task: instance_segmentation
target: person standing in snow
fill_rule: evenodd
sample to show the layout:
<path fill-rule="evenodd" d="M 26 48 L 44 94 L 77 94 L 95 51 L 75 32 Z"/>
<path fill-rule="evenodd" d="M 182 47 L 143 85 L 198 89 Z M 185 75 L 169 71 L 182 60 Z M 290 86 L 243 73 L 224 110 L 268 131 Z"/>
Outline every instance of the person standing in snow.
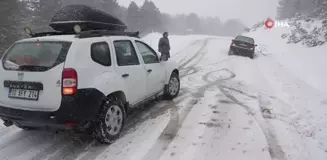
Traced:
<path fill-rule="evenodd" d="M 170 45 L 168 37 L 168 33 L 166 31 L 164 34 L 163 32 L 163 36 L 164 37 L 160 38 L 158 46 L 159 50 L 160 54 L 161 52 L 161 58 L 159 58 L 163 61 L 167 61 L 170 57 Z"/>

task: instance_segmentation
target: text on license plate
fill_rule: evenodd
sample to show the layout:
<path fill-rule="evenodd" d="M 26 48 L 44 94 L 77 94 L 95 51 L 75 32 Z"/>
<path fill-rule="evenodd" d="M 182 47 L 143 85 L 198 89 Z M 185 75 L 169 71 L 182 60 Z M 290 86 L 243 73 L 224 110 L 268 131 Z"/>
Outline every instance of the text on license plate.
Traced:
<path fill-rule="evenodd" d="M 39 91 L 35 90 L 31 90 L 19 89 L 14 89 L 10 88 L 9 90 L 8 97 L 11 98 L 25 99 L 30 100 L 38 100 L 39 96 Z"/>

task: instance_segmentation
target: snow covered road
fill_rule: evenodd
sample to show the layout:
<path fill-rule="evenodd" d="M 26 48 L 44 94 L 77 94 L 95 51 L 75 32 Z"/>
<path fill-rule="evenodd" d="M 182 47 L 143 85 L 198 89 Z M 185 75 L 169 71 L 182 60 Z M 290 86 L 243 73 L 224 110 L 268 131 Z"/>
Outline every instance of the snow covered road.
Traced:
<path fill-rule="evenodd" d="M 175 50 L 172 58 L 180 63 L 181 85 L 180 96 L 172 102 L 166 101 L 152 102 L 143 108 L 135 110 L 130 116 L 123 133 L 122 137 L 110 146 L 100 144 L 86 136 L 79 136 L 73 139 L 70 135 L 63 134 L 59 135 L 46 132 L 35 131 L 27 132 L 14 127 L 6 128 L 0 126 L 0 159 L 21 160 L 34 159 L 32 160 L 47 159 L 53 160 L 64 159 L 71 160 L 75 159 L 86 160 L 96 159 L 101 160 L 110 159 L 129 160 L 157 160 L 176 159 L 213 160 L 217 159 L 228 160 L 310 160 L 327 160 L 327 108 L 327 96 L 293 75 L 271 55 L 260 55 L 254 60 L 244 57 L 228 56 L 227 53 L 231 38 L 213 37 L 172 37 L 172 47 L 183 46 Z M 182 45 L 180 41 L 186 43 Z"/>

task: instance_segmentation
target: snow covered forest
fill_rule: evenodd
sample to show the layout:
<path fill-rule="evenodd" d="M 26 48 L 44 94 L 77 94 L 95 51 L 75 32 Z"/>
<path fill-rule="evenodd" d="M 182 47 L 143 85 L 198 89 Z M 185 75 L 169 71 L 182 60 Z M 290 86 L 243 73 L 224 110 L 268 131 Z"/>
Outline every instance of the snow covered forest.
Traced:
<path fill-rule="evenodd" d="M 223 23 L 219 17 L 201 17 L 195 13 L 179 15 L 170 15 L 166 13 L 162 13 L 158 7 L 152 1 L 146 0 L 140 7 L 133 1 L 127 8 L 120 5 L 117 0 L 29 0 L 0 0 L 0 21 L 0 56 L 7 47 L 15 41 L 26 36 L 23 30 L 24 27 L 29 27 L 34 31 L 47 31 L 51 29 L 48 25 L 55 12 L 65 5 L 74 4 L 85 4 L 109 13 L 123 20 L 128 26 L 128 30 L 133 31 L 140 31 L 141 35 L 145 35 L 151 32 L 159 32 L 168 31 L 172 34 L 201 34 L 221 36 L 234 36 L 244 31 L 244 29 L 248 30 L 246 26 L 240 21 L 236 19 L 230 19 Z M 296 23 L 300 20 L 308 22 L 321 19 L 321 25 L 315 29 L 307 31 L 306 29 L 297 27 L 294 31 L 288 35 L 284 35 L 284 38 L 288 38 L 288 43 L 297 43 L 302 42 L 310 47 L 324 44 L 327 34 L 327 0 L 279 0 L 279 5 L 277 9 L 277 19 L 291 19 L 292 26 L 303 26 Z M 251 29 L 264 25 L 262 20 Z"/>
<path fill-rule="evenodd" d="M 301 15 L 305 15 L 313 17 L 327 18 L 327 1 L 325 0 L 279 0 L 279 5 L 277 9 L 278 19 L 284 19 L 293 18 L 296 16 Z"/>
<path fill-rule="evenodd" d="M 279 4 L 277 8 L 277 19 L 284 20 L 288 21 L 288 23 L 291 27 L 290 33 L 284 33 L 280 38 L 286 39 L 286 43 L 299 43 L 305 46 L 310 47 L 314 47 L 322 45 L 327 42 L 327 0 L 279 0 Z M 264 21 L 260 21 L 260 22 L 254 25 L 249 31 L 255 31 L 259 28 L 264 27 Z"/>
<path fill-rule="evenodd" d="M 231 19 L 223 23 L 218 17 L 201 17 L 195 13 L 180 15 L 171 15 L 161 12 L 152 1 L 145 0 L 142 6 L 138 6 L 135 2 L 131 3 L 128 8 L 119 5 L 118 0 L 38 0 L 0 0 L 0 13 L 1 17 L 0 30 L 0 56 L 5 49 L 16 40 L 24 37 L 23 28 L 28 27 L 35 31 L 41 31 L 52 30 L 48 25 L 54 13 L 64 6 L 71 4 L 85 4 L 109 13 L 123 20 L 128 26 L 128 30 L 133 31 L 139 31 L 143 35 L 152 32 L 159 32 L 168 31 L 172 34 L 185 34 L 189 33 L 196 34 L 202 34 L 226 36 L 232 36 L 243 31 L 245 27 L 239 20 Z"/>

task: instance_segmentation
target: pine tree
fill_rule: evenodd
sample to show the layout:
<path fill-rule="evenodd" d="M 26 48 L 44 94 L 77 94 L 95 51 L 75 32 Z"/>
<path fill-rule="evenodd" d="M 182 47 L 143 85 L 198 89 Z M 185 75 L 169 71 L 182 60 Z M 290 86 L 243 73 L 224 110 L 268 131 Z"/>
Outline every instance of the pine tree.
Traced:
<path fill-rule="evenodd" d="M 175 32 L 176 33 L 182 34 L 186 33 L 186 30 L 189 29 L 187 23 L 187 16 L 183 14 L 179 15 L 177 15 L 173 17 L 172 18 L 170 27 L 171 31 Z M 166 23 L 168 22 L 164 22 L 162 23 Z"/>
<path fill-rule="evenodd" d="M 142 5 L 140 9 L 141 21 L 142 26 L 141 27 L 141 32 L 147 32 L 158 31 L 158 30 L 162 24 L 161 21 L 161 14 L 159 10 L 156 6 L 152 1 L 145 0 L 143 5 Z"/>
<path fill-rule="evenodd" d="M 314 0 L 293 0 L 293 4 L 295 12 L 303 15 L 306 15 L 313 11 L 316 7 L 315 2 L 314 4 Z"/>
<path fill-rule="evenodd" d="M 223 36 L 231 36 L 233 37 L 237 35 L 238 34 L 242 33 L 246 27 L 245 25 L 238 20 L 236 19 L 230 19 L 226 21 L 223 26 Z"/>
<path fill-rule="evenodd" d="M 140 10 L 136 3 L 133 1 L 132 1 L 127 9 L 127 18 L 126 18 L 127 20 L 128 30 L 133 31 L 133 30 L 137 30 L 137 32 L 140 28 L 140 21 L 141 23 L 140 14 Z"/>
<path fill-rule="evenodd" d="M 118 4 L 117 0 L 62 0 L 63 6 L 74 4 L 86 5 L 87 6 L 103 11 L 119 18 L 121 17 L 118 17 L 120 13 L 120 7 Z"/>
<path fill-rule="evenodd" d="M 218 17 L 209 17 L 200 21 L 205 21 L 200 24 L 202 24 L 203 32 L 203 33 L 211 35 L 219 35 L 221 33 L 222 29 L 222 23 Z"/>
<path fill-rule="evenodd" d="M 315 18 L 324 19 L 326 20 L 327 18 L 327 0 L 315 0 L 314 2 L 316 5 L 317 6 L 315 10 L 310 16 Z"/>
<path fill-rule="evenodd" d="M 105 12 L 117 17 L 118 17 L 119 11 L 119 5 L 117 1 L 118 0 L 102 0 L 97 4 L 100 6 L 98 6 L 101 10 L 105 11 Z"/>
<path fill-rule="evenodd" d="M 277 8 L 277 18 L 280 19 L 285 19 L 290 18 L 294 16 L 296 12 L 295 9 L 294 0 L 279 0 L 279 6 Z"/>
<path fill-rule="evenodd" d="M 1 20 L 0 29 L 0 57 L 6 49 L 14 42 L 18 40 L 23 37 L 24 37 L 24 28 L 27 24 L 25 23 L 29 16 L 28 17 L 27 11 L 24 4 L 17 0 L 1 0 L 0 3 L 0 22 Z"/>
<path fill-rule="evenodd" d="M 199 17 L 196 13 L 192 13 L 188 15 L 187 18 L 187 24 L 190 30 L 191 29 L 192 29 L 194 33 L 201 33 L 202 28 L 201 27 L 201 23 L 202 23 L 200 18 Z"/>
<path fill-rule="evenodd" d="M 162 24 L 160 28 L 159 27 L 160 32 L 166 32 L 166 31 L 170 32 L 175 30 L 175 24 L 173 22 L 173 17 L 171 15 L 164 13 L 162 13 L 161 16 L 161 20 Z"/>
<path fill-rule="evenodd" d="M 51 30 L 51 28 L 49 26 L 51 20 L 55 13 L 62 8 L 63 5 L 61 0 L 40 0 L 38 1 L 27 1 L 25 5 L 31 6 L 32 10 L 31 11 L 32 18 L 31 19 L 31 24 L 30 24 L 33 28 L 33 30 L 44 31 Z"/>

